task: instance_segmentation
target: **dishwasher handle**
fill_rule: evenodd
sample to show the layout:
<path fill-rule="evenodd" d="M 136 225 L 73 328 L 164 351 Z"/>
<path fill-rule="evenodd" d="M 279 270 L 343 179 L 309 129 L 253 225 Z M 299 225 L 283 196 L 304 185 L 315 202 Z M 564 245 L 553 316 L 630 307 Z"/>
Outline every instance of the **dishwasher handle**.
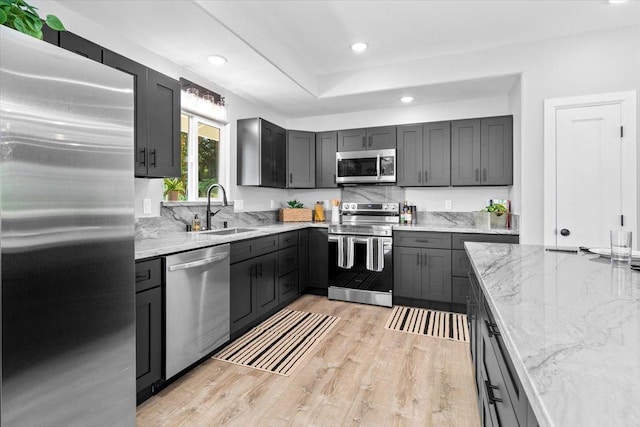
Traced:
<path fill-rule="evenodd" d="M 199 260 L 168 266 L 168 271 L 171 272 L 179 270 L 188 269 L 206 265 L 218 262 L 224 260 L 230 256 L 230 252 L 223 252 L 225 253 L 218 254 L 212 257 L 206 258 Z"/>

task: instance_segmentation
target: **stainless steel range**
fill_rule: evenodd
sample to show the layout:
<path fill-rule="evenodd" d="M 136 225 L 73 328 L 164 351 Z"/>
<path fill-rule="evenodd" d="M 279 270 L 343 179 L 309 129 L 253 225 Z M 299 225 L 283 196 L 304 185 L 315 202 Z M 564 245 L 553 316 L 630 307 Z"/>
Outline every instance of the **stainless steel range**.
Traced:
<path fill-rule="evenodd" d="M 341 219 L 340 224 L 330 224 L 329 229 L 329 282 L 328 295 L 330 299 L 392 307 L 393 283 L 392 226 L 399 223 L 400 213 L 399 203 L 343 203 L 340 212 Z"/>

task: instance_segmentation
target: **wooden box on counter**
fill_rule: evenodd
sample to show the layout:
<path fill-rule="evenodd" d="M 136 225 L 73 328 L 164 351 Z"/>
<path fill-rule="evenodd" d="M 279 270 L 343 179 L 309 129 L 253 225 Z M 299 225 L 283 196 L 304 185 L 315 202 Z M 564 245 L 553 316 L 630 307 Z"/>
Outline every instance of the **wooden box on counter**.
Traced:
<path fill-rule="evenodd" d="M 312 222 L 312 209 L 308 208 L 282 208 L 279 213 L 279 220 L 282 222 Z"/>

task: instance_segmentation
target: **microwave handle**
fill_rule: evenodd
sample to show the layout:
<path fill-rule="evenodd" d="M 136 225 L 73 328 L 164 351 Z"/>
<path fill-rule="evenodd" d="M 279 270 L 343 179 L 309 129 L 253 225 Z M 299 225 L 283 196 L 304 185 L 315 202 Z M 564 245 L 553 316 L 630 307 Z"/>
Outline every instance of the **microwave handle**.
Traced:
<path fill-rule="evenodd" d="M 379 153 L 377 156 L 376 168 L 377 170 L 377 180 L 380 180 L 381 176 L 381 157 Z"/>

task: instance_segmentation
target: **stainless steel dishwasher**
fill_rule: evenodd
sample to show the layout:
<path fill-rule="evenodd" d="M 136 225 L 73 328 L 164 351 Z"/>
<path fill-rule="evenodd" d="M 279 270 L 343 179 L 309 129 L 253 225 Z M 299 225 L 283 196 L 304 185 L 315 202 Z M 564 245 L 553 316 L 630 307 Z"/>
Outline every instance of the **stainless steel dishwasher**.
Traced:
<path fill-rule="evenodd" d="M 163 257 L 166 276 L 166 380 L 170 378 L 208 354 L 230 339 L 230 244 L 217 246 Z"/>

